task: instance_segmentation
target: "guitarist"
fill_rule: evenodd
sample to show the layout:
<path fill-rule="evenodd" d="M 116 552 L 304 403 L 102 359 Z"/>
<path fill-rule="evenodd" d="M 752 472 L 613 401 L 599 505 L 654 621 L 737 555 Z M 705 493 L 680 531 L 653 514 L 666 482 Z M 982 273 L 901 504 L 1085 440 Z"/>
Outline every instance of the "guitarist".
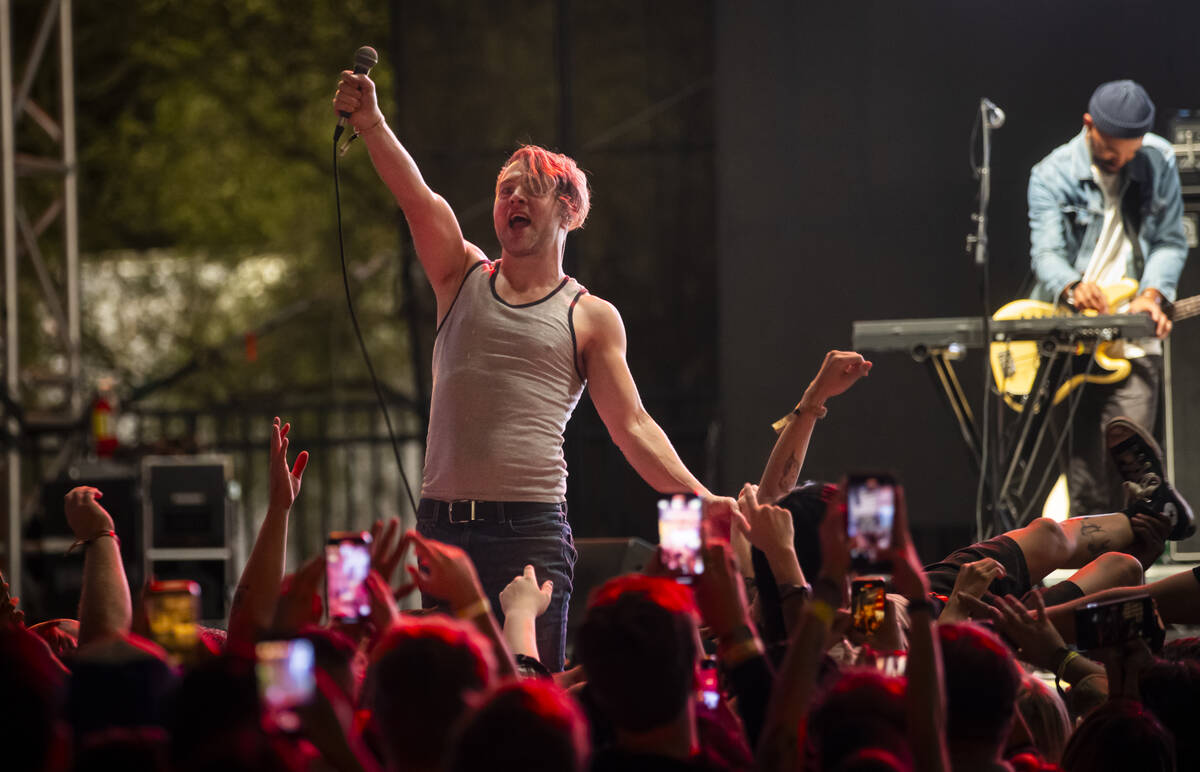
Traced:
<path fill-rule="evenodd" d="M 1132 371 L 1126 380 L 1108 385 L 1090 384 L 1083 392 L 1068 444 L 1067 472 L 1071 516 L 1117 511 L 1124 508 L 1120 479 L 1107 452 L 1103 433 L 1106 422 L 1124 415 L 1142 427 L 1154 427 L 1157 414 L 1162 367 L 1162 340 L 1171 332 L 1171 322 L 1162 306 L 1175 299 L 1176 286 L 1188 252 L 1182 224 L 1183 201 L 1173 150 L 1166 140 L 1149 132 L 1154 122 L 1155 106 L 1142 86 L 1129 79 L 1101 84 L 1091 96 L 1080 133 L 1050 153 L 1032 169 L 1028 191 L 1032 265 L 1036 280 L 1033 299 L 1064 304 L 1078 311 L 1093 310 L 1099 313 L 1147 313 L 1155 320 L 1157 338 L 1120 344 L 1109 354 L 1130 359 Z M 1138 280 L 1140 293 L 1125 307 L 1111 308 L 1101 288 L 1126 277 Z"/>

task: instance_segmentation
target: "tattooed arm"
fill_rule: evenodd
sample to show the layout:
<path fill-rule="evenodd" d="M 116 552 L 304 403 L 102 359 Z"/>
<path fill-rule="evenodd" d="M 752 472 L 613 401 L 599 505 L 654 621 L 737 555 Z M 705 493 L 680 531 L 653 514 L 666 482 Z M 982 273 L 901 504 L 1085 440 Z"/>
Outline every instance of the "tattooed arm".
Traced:
<path fill-rule="evenodd" d="M 817 375 L 807 388 L 796 410 L 786 421 L 764 470 L 757 494 L 759 502 L 773 503 L 789 492 L 796 483 L 804 461 L 815 423 L 824 412 L 824 404 L 827 399 L 845 391 L 859 379 L 869 373 L 872 364 L 857 353 L 833 350 L 827 354 Z"/>

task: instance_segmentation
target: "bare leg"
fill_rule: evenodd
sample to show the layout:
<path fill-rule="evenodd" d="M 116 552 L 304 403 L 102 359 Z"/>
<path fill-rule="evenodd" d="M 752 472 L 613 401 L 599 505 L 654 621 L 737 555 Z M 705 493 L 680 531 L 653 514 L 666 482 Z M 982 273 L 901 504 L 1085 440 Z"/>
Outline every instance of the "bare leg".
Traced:
<path fill-rule="evenodd" d="M 1007 533 L 1019 546 L 1026 560 L 1032 583 L 1036 584 L 1052 571 L 1061 568 L 1081 568 L 1103 553 L 1126 550 L 1133 543 L 1133 533 L 1128 516 L 1122 513 L 1070 518 L 1060 524 L 1046 518 L 1038 518 L 1025 527 Z"/>
<path fill-rule="evenodd" d="M 1101 555 L 1074 573 L 1068 580 L 1077 586 L 1085 595 L 1116 587 L 1141 586 L 1144 581 L 1144 574 L 1141 565 L 1135 557 L 1119 552 L 1110 552 Z"/>
<path fill-rule="evenodd" d="M 1048 608 L 1047 615 L 1067 643 L 1075 642 L 1074 610 L 1088 603 L 1118 600 L 1146 593 L 1154 599 L 1164 622 L 1168 624 L 1200 624 L 1200 583 L 1192 569 L 1186 569 L 1150 584 L 1132 587 L 1118 587 L 1091 594 L 1075 600 Z"/>

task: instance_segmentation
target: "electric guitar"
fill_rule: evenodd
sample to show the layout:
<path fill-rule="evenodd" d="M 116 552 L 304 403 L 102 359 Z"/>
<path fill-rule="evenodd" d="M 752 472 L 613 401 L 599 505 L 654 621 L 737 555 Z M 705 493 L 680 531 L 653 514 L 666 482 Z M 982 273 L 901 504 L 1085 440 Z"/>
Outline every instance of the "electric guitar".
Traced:
<path fill-rule="evenodd" d="M 991 343 L 990 348 L 991 366 L 996 385 L 1004 400 L 1013 410 L 1020 412 L 1023 408 L 1023 400 L 1032 390 L 1040 361 L 1039 342 L 1030 340 L 1013 340 Z M 1095 364 L 1091 373 L 1073 375 L 1054 394 L 1053 405 L 1059 404 L 1077 387 L 1084 383 L 1115 383 L 1127 377 L 1131 369 L 1128 359 L 1111 356 L 1108 350 L 1117 341 L 1096 343 L 1092 354 Z M 993 315 L 993 320 L 1007 320 L 1076 315 L 1073 311 L 1061 305 L 1029 299 L 1021 299 L 1006 304 Z M 1137 293 L 1138 281 L 1126 277 L 1119 282 L 1102 288 L 1110 308 L 1115 308 L 1130 301 Z M 1177 321 L 1200 314 L 1200 295 L 1196 295 L 1163 307 L 1170 319 Z M 1078 354 L 1088 353 L 1085 344 L 1079 344 Z M 1090 309 L 1084 315 L 1096 315 Z"/>

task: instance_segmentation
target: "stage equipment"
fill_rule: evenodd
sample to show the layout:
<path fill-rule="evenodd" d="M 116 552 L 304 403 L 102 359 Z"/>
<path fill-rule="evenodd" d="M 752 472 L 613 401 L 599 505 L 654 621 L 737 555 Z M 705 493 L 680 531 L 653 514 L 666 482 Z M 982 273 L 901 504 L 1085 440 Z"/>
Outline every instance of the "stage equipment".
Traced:
<path fill-rule="evenodd" d="M 224 620 L 233 570 L 233 552 L 230 542 L 231 506 L 226 492 L 233 460 L 225 456 L 149 456 L 142 461 L 143 540 L 147 547 L 144 558 L 146 575 L 158 580 L 191 579 L 200 583 L 202 591 L 202 614 L 209 624 Z"/>
<path fill-rule="evenodd" d="M 1164 383 L 1167 389 L 1164 404 L 1164 427 L 1165 449 L 1168 459 L 1168 476 L 1181 492 L 1195 502 L 1200 496 L 1200 335 L 1180 335 L 1174 332 L 1164 343 Z M 1184 205 L 1183 222 L 1190 252 L 1178 285 L 1194 292 L 1200 285 L 1200 153 L 1200 109 L 1179 110 L 1168 126 L 1167 137 L 1173 142 L 1180 174 Z M 1170 544 L 1171 556 L 1177 560 L 1200 560 L 1200 533 L 1190 538 Z"/>
<path fill-rule="evenodd" d="M 639 538 L 582 538 L 575 541 L 578 558 L 574 570 L 573 589 L 568 608 L 567 646 L 568 656 L 572 652 L 576 633 L 583 621 L 589 597 L 592 591 L 610 579 L 624 574 L 641 572 L 654 557 L 656 547 Z"/>
<path fill-rule="evenodd" d="M 1119 314 L 1090 316 L 1056 316 L 1029 319 L 987 320 L 971 317 L 867 321 L 856 321 L 853 326 L 853 348 L 858 351 L 905 351 L 929 366 L 930 373 L 951 409 L 974 466 L 983 479 L 988 516 L 982 538 L 1008 531 L 1031 520 L 1053 465 L 1045 465 L 1042 476 L 1030 487 L 1036 459 L 1041 458 L 1050 423 L 1046 421 L 1055 395 L 1075 376 L 1073 358 L 1079 353 L 1092 351 L 1098 343 L 1154 336 L 1155 325 L 1148 315 Z M 985 441 L 951 361 L 960 358 L 966 349 L 1018 341 L 1035 341 L 1038 360 L 1034 378 L 1014 429 L 1014 439 L 1009 443 L 997 437 L 995 483 L 991 478 Z M 1071 422 L 1079 402 L 1080 389 L 1068 403 L 1066 422 Z M 1066 436 L 1064 431 L 1055 441 L 1052 456 L 1057 454 Z M 1090 376 L 1094 359 L 1089 357 L 1082 376 Z M 987 431 L 986 417 L 981 429 Z"/>
<path fill-rule="evenodd" d="M 32 519 L 25 529 L 23 544 L 26 585 L 21 600 L 29 619 L 77 618 L 82 580 L 84 550 L 80 549 L 66 555 L 75 538 L 65 518 L 64 501 L 67 492 L 78 486 L 91 486 L 103 491 L 102 505 L 113 516 L 114 528 L 121 540 L 120 553 L 131 588 L 139 586 L 143 578 L 143 544 L 141 538 L 142 509 L 135 467 L 109 463 L 70 467 L 65 476 L 47 483 L 42 488 L 40 514 Z"/>

